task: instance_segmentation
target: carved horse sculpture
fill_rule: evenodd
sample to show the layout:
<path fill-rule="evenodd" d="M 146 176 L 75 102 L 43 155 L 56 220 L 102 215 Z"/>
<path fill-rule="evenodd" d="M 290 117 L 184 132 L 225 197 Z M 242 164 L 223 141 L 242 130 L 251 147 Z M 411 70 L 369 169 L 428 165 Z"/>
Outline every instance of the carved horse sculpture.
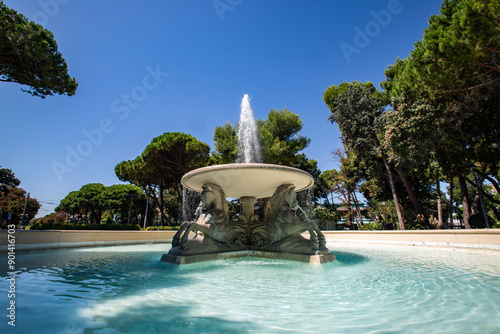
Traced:
<path fill-rule="evenodd" d="M 315 254 L 320 253 L 324 254 L 329 252 L 326 246 L 325 238 L 315 222 L 311 221 L 303 221 L 296 215 L 296 211 L 300 208 L 296 197 L 295 186 L 291 184 L 282 184 L 275 192 L 269 201 L 266 207 L 264 226 L 255 229 L 252 236 L 252 240 L 256 240 L 265 238 L 269 240 L 265 248 L 272 250 L 273 247 L 280 248 L 281 252 L 284 246 L 288 252 L 309 253 Z M 301 235 L 304 231 L 308 231 L 310 238 L 308 243 Z M 268 235 L 265 237 L 266 229 Z"/>
<path fill-rule="evenodd" d="M 212 184 L 206 184 L 202 186 L 201 201 L 198 209 L 199 213 L 199 218 L 195 221 L 182 223 L 178 231 L 175 235 L 172 241 L 172 247 L 178 247 L 187 254 L 239 249 L 244 248 L 246 239 L 246 232 L 245 227 L 235 222 L 230 222 L 228 214 L 228 205 L 223 191 L 218 185 Z M 190 240 L 188 238 L 190 232 L 196 232 L 196 237 Z M 202 238 L 197 232 L 204 233 Z"/>

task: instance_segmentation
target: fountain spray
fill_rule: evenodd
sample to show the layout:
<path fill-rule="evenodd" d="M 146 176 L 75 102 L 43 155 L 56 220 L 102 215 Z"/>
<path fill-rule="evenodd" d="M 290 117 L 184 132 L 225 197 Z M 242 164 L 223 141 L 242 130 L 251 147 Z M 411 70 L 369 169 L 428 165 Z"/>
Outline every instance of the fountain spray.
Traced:
<path fill-rule="evenodd" d="M 253 112 L 250 106 L 250 99 L 247 93 L 245 94 L 242 100 L 241 105 L 240 119 L 238 133 L 238 154 L 237 163 L 257 163 L 262 162 L 261 152 L 256 125 Z"/>

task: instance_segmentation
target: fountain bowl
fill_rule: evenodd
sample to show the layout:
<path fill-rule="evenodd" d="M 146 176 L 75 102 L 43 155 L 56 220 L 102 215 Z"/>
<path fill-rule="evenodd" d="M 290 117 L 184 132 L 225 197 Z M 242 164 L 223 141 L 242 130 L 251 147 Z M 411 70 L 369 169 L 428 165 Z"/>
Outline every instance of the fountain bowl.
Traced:
<path fill-rule="evenodd" d="M 201 192 L 203 184 L 215 184 L 221 187 L 227 197 L 234 198 L 250 197 L 259 198 L 264 198 L 271 197 L 277 188 L 283 184 L 294 184 L 296 192 L 307 189 L 314 185 L 314 179 L 309 173 L 293 167 L 272 164 L 258 163 L 235 163 L 233 164 L 226 164 L 209 166 L 200 168 L 187 173 L 183 177 L 181 181 L 182 185 L 187 188 L 194 191 Z"/>

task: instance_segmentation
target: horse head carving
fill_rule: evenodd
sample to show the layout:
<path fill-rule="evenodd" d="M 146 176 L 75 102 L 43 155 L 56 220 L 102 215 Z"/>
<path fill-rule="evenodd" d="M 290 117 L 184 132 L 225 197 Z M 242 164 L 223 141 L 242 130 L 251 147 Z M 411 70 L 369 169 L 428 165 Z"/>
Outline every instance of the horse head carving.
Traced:
<path fill-rule="evenodd" d="M 215 218 L 214 223 L 222 223 L 229 220 L 228 211 L 228 205 L 225 196 L 224 192 L 220 186 L 213 184 L 205 184 L 202 186 L 201 201 L 201 210 L 202 214 L 211 214 Z"/>
<path fill-rule="evenodd" d="M 299 204 L 296 197 L 295 186 L 292 184 L 283 184 L 277 188 L 273 195 L 270 199 L 267 204 L 267 220 L 272 221 L 281 220 L 284 214 L 291 213 L 299 208 Z"/>

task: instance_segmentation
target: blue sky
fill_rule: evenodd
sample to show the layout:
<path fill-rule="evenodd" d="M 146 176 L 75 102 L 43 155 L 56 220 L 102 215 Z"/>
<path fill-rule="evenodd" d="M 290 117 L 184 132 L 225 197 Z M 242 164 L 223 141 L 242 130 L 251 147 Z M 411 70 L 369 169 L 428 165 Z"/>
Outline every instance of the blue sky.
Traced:
<path fill-rule="evenodd" d="M 328 86 L 346 81 L 371 81 L 377 84 L 384 79 L 384 69 L 398 57 L 406 57 L 427 26 L 430 15 L 439 13 L 441 0 L 330 1 L 282 0 L 222 0 L 192 1 L 154 0 L 148 1 L 4 0 L 5 4 L 52 31 L 69 68 L 69 72 L 79 83 L 76 95 L 38 98 L 22 92 L 19 84 L 0 82 L 0 111 L 1 115 L 0 166 L 13 170 L 24 188 L 43 204 L 38 216 L 47 215 L 70 192 L 88 183 L 98 182 L 108 186 L 119 182 L 114 173 L 115 165 L 124 160 L 135 159 L 153 138 L 165 132 L 186 132 L 213 147 L 214 128 L 227 122 L 238 123 L 240 103 L 244 94 L 249 94 L 256 119 L 265 118 L 270 109 L 289 108 L 303 119 L 302 135 L 311 137 L 311 144 L 305 151 L 309 159 L 316 159 L 321 170 L 337 168 L 329 152 L 341 146 L 338 127 L 327 120 L 330 113 L 321 97 Z"/>

